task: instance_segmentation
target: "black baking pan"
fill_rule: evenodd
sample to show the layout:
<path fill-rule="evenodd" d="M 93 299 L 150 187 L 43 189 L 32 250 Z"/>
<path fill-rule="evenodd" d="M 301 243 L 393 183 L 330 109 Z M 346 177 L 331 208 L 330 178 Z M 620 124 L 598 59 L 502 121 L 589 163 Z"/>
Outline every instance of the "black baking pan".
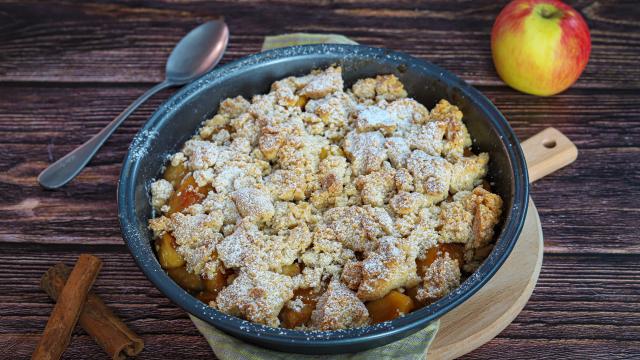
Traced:
<path fill-rule="evenodd" d="M 517 138 L 506 120 L 490 101 L 478 91 L 454 75 L 430 63 L 405 54 L 384 49 L 353 45 L 310 45 L 276 49 L 249 56 L 220 67 L 181 89 L 156 110 L 134 139 L 124 161 L 118 185 L 118 200 L 119 218 L 124 239 L 140 269 L 162 293 L 190 314 L 239 339 L 278 351 L 311 354 L 330 354 L 362 351 L 387 344 L 415 333 L 460 304 L 479 290 L 497 271 L 511 252 L 518 238 L 525 219 L 529 189 L 526 163 Z M 404 84 L 409 95 L 431 109 L 439 99 L 446 99 L 460 108 L 473 141 L 474 151 L 490 153 L 489 176 L 493 190 L 504 199 L 503 218 L 496 232 L 497 238 L 495 248 L 476 272 L 457 289 L 436 302 L 400 318 L 373 326 L 336 331 L 308 332 L 267 327 L 224 314 L 199 301 L 176 284 L 159 265 L 152 247 L 152 234 L 146 226 L 151 213 L 149 186 L 153 179 L 159 176 L 169 154 L 176 152 L 196 131 L 204 120 L 214 115 L 221 100 L 239 95 L 249 98 L 269 91 L 271 83 L 284 77 L 303 75 L 316 68 L 326 67 L 332 64 L 341 64 L 346 86 L 350 86 L 355 80 L 380 74 L 395 74 Z"/>

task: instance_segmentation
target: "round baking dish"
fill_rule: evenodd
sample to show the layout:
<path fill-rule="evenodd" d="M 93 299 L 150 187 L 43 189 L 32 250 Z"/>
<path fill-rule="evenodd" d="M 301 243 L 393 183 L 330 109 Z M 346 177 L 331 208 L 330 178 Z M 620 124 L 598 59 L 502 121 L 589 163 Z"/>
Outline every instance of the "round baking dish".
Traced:
<path fill-rule="evenodd" d="M 139 267 L 157 288 L 175 303 L 189 313 L 225 332 L 242 340 L 279 351 L 310 354 L 322 354 L 356 352 L 384 345 L 415 333 L 463 302 L 472 295 L 495 274 L 510 253 L 518 238 L 526 215 L 528 194 L 528 180 L 526 163 L 517 138 L 506 120 L 490 101 L 478 91 L 454 75 L 430 63 L 405 54 L 384 49 L 353 45 L 311 45 L 277 49 L 249 56 L 220 67 L 181 89 L 156 110 L 134 139 L 124 161 L 118 185 L 119 218 L 124 239 Z M 460 108 L 474 143 L 474 150 L 488 152 L 490 156 L 489 177 L 494 191 L 504 198 L 503 218 L 496 231 L 497 237 L 495 248 L 477 271 L 456 290 L 434 303 L 393 321 L 362 328 L 322 332 L 307 332 L 267 327 L 224 314 L 204 304 L 178 286 L 159 265 L 152 247 L 152 235 L 146 226 L 151 213 L 149 183 L 159 175 L 168 155 L 177 151 L 195 132 L 202 122 L 215 112 L 220 101 L 228 97 L 242 95 L 249 99 L 252 95 L 268 92 L 271 83 L 287 76 L 305 74 L 313 69 L 325 67 L 333 64 L 341 64 L 346 85 L 350 86 L 357 79 L 383 74 L 393 73 L 403 82 L 409 95 L 430 108 L 440 99 L 445 98 Z"/>

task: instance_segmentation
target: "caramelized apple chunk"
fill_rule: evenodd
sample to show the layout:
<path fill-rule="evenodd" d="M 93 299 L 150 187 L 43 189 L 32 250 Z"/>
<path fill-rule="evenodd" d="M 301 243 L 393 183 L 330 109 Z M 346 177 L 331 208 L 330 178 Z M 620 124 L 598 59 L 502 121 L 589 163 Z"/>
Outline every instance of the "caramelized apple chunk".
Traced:
<path fill-rule="evenodd" d="M 210 185 L 199 187 L 193 176 L 188 176 L 182 181 L 177 189 L 168 200 L 169 210 L 168 214 L 172 214 L 183 210 L 194 204 L 198 203 L 205 198 L 208 193 L 212 188 Z"/>
<path fill-rule="evenodd" d="M 202 290 L 203 286 L 202 279 L 198 275 L 188 272 L 184 266 L 175 268 L 169 269 L 168 268 L 167 272 L 172 279 L 179 285 L 185 289 L 193 292 Z"/>
<path fill-rule="evenodd" d="M 285 306 L 282 310 L 279 316 L 282 326 L 292 329 L 307 324 L 316 305 L 319 295 L 313 288 L 308 288 L 306 289 L 298 289 L 294 291 L 294 296 Z"/>
<path fill-rule="evenodd" d="M 177 165 L 169 164 L 166 169 L 163 175 L 163 178 L 168 181 L 172 184 L 174 188 L 177 188 L 181 181 L 184 177 L 186 173 L 186 168 L 183 161 Z"/>
<path fill-rule="evenodd" d="M 416 307 L 411 297 L 401 293 L 397 290 L 393 290 L 383 297 L 383 298 L 365 303 L 370 316 L 372 324 L 378 323 L 391 320 L 410 312 Z"/>
<path fill-rule="evenodd" d="M 176 268 L 184 266 L 185 262 L 184 258 L 176 251 L 176 245 L 174 237 L 170 233 L 165 233 L 161 238 L 156 240 L 156 248 L 159 262 L 163 269 L 167 269 Z"/>

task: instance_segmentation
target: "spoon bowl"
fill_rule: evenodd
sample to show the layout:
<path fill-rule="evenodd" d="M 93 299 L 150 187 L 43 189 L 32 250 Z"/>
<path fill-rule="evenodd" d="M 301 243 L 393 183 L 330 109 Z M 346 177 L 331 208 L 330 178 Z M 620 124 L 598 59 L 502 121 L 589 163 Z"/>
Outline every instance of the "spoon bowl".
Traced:
<path fill-rule="evenodd" d="M 229 37 L 229 33 L 227 25 L 223 21 L 214 20 L 203 24 L 194 29 L 179 41 L 172 51 L 166 63 L 166 79 L 173 84 L 183 84 L 191 81 L 209 71 L 217 65 L 226 49 Z"/>

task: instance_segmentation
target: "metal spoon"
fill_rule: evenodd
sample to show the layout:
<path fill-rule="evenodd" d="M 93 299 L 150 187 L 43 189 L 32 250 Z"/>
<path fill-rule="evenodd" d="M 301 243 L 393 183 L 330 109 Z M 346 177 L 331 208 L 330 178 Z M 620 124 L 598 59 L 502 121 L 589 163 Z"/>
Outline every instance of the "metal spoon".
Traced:
<path fill-rule="evenodd" d="M 136 100 L 101 131 L 79 147 L 58 160 L 40 173 L 37 179 L 41 186 L 48 189 L 55 189 L 64 185 L 77 176 L 121 123 L 145 101 L 157 92 L 166 88 L 185 84 L 194 80 L 212 69 L 223 56 L 228 42 L 229 32 L 226 24 L 220 20 L 214 20 L 203 24 L 194 29 L 181 39 L 172 51 L 166 63 L 166 73 L 165 80 L 151 88 Z"/>

